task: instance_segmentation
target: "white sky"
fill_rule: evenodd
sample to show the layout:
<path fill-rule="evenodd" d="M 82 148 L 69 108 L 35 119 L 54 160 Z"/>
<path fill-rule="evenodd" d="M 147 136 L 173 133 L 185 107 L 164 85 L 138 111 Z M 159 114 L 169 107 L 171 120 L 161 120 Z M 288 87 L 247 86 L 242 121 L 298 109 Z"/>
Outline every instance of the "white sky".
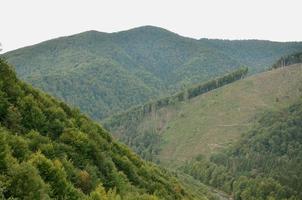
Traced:
<path fill-rule="evenodd" d="M 134 27 L 146 25 L 152 25 L 162 27 L 184 36 L 196 38 L 244 39 L 263 39 L 277 41 L 302 41 L 302 0 L 105 0 L 0 0 L 0 40 L 4 52 L 43 41 L 61 36 L 69 35 L 89 30 L 96 30 L 106 32 L 112 32 L 129 29 Z"/>

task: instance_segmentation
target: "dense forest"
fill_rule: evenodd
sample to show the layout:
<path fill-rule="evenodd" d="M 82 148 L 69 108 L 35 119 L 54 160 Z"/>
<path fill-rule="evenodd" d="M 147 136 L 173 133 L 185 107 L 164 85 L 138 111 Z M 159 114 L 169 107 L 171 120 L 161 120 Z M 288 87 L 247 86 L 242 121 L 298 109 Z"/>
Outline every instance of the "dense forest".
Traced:
<path fill-rule="evenodd" d="M 171 96 L 166 97 L 131 109 L 125 112 L 111 117 L 104 120 L 103 123 L 104 127 L 112 131 L 117 134 L 116 136 L 124 143 L 131 147 L 131 148 L 143 158 L 150 161 L 157 161 L 156 156 L 160 149 L 161 137 L 156 130 L 141 133 L 138 129 L 139 125 L 146 115 L 156 115 L 156 112 L 160 109 L 167 106 L 176 104 L 185 101 L 212 90 L 241 79 L 247 75 L 248 69 L 247 67 L 242 67 L 237 70 L 233 72 L 229 73 L 217 78 L 184 90 Z M 122 135 L 118 133 L 118 129 L 123 129 Z"/>
<path fill-rule="evenodd" d="M 161 28 L 146 26 L 115 33 L 105 33 L 94 31 L 90 31 L 66 37 L 59 38 L 28 47 L 9 52 L 5 54 L 9 62 L 14 65 L 20 78 L 72 105 L 79 107 L 82 111 L 95 119 L 99 120 L 128 109 L 130 107 L 145 103 L 176 92 L 235 70 L 242 66 L 249 66 L 250 73 L 260 72 L 271 66 L 276 60 L 282 56 L 301 51 L 302 43 L 285 43 L 251 40 L 238 41 L 197 39 L 186 38 Z"/>
<path fill-rule="evenodd" d="M 302 183 L 301 185 L 302 173 L 301 169 L 302 163 L 302 117 L 302 102 L 301 100 L 285 109 L 278 111 L 265 112 L 252 129 L 237 143 L 226 151 L 212 155 L 209 160 L 203 156 L 199 156 L 192 161 L 186 163 L 181 169 L 185 172 L 204 183 L 223 190 L 231 194 L 236 199 L 257 199 L 261 200 L 270 199 L 302 199 Z"/>
<path fill-rule="evenodd" d="M 167 171 L 142 160 L 127 147 L 114 141 L 108 132 L 77 110 L 72 108 L 50 96 L 45 94 L 18 80 L 12 68 L 4 61 L 0 59 L 0 199 L 7 199 L 94 199 L 188 199 L 194 198 L 185 191 L 180 183 Z"/>

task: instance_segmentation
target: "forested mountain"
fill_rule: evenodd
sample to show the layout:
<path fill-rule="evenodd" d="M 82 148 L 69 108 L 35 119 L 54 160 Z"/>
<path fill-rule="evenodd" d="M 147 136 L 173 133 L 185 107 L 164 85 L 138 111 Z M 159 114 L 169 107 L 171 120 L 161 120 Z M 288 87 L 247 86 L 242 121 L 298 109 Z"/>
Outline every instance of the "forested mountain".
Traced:
<path fill-rule="evenodd" d="M 174 166 L 201 154 L 207 157 L 216 152 L 223 150 L 238 140 L 243 132 L 252 127 L 256 118 L 264 111 L 282 108 L 296 101 L 302 94 L 302 64 L 295 65 L 264 72 L 229 84 L 208 92 L 204 93 L 193 98 L 182 101 L 174 101 L 176 96 L 170 98 L 166 98 L 170 104 L 157 108 L 159 104 L 155 102 L 150 112 L 146 112 L 151 105 L 147 104 L 124 113 L 107 119 L 103 122 L 106 127 L 125 143 L 146 159 L 155 161 L 159 160 L 163 164 Z M 191 89 L 185 92 L 189 97 Z M 206 85 L 216 81 L 209 81 Z"/>
<path fill-rule="evenodd" d="M 128 148 L 113 140 L 111 136 L 103 128 L 75 109 L 71 108 L 64 103 L 56 100 L 52 97 L 35 89 L 16 78 L 16 74 L 7 63 L 0 59 L 0 199 L 23 199 L 27 200 L 54 199 L 103 199 L 172 199 L 194 199 L 169 172 L 141 159 Z M 199 196 L 198 199 L 206 199 L 206 196 Z"/>
<path fill-rule="evenodd" d="M 146 26 L 115 33 L 105 33 L 94 31 L 90 31 L 67 37 L 63 37 L 13 51 L 5 54 L 9 62 L 15 65 L 17 73 L 21 78 L 67 102 L 78 107 L 95 119 L 100 119 L 137 105 L 180 90 L 222 75 L 234 70 L 243 65 L 249 67 L 251 73 L 262 71 L 270 66 L 280 57 L 289 54 L 302 50 L 302 43 L 285 43 L 251 40 L 243 41 L 209 40 L 204 39 L 198 40 L 184 37 L 160 28 L 150 26 Z"/>
<path fill-rule="evenodd" d="M 181 169 L 202 182 L 224 190 L 232 195 L 236 199 L 257 199 L 261 200 L 270 199 L 302 199 L 302 185 L 301 181 L 302 177 L 302 116 L 302 102 L 301 98 L 298 102 L 284 109 L 265 113 L 251 129 L 240 141 L 226 151 L 211 156 L 209 160 L 201 155 L 192 161 L 185 164 Z"/>

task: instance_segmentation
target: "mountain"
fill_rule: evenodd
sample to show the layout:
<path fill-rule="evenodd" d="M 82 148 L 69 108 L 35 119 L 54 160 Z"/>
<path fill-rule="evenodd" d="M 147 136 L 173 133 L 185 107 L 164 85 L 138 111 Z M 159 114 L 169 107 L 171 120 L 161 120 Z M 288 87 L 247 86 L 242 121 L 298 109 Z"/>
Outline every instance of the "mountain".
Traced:
<path fill-rule="evenodd" d="M 76 109 L 72 109 L 64 103 L 57 100 L 52 97 L 33 88 L 29 85 L 17 79 L 12 67 L 0 58 L 0 195 L 1 199 L 78 199 L 146 199 L 208 199 L 204 196 L 194 197 L 184 189 L 181 183 L 168 171 L 141 159 L 127 147 L 117 142 L 99 125 L 91 120 Z"/>
<path fill-rule="evenodd" d="M 294 65 L 265 72 L 237 81 L 207 92 L 190 99 L 154 109 L 150 113 L 138 115 L 136 118 L 131 115 L 132 110 L 120 115 L 116 115 L 104 121 L 104 126 L 112 132 L 125 143 L 132 147 L 137 152 L 146 159 L 154 160 L 154 154 L 162 164 L 174 167 L 201 154 L 208 157 L 214 153 L 225 149 L 240 139 L 242 133 L 251 128 L 259 115 L 268 110 L 273 110 L 285 107 L 294 102 L 302 96 L 302 64 Z"/>
<path fill-rule="evenodd" d="M 235 199 L 294 199 L 302 199 L 302 186 L 301 181 L 302 175 L 302 171 L 301 167 L 302 163 L 302 100 L 300 99 L 294 103 L 284 108 L 266 112 L 259 117 L 257 121 L 243 137 L 231 147 L 217 154 L 213 155 L 208 159 L 200 156 L 184 165 L 181 170 L 191 175 L 201 182 L 208 184 L 221 189 L 229 193 Z"/>
<path fill-rule="evenodd" d="M 164 29 L 150 26 L 145 26 L 129 30 L 113 33 L 105 33 L 94 31 L 89 31 L 71 36 L 58 38 L 6 53 L 4 56 L 15 66 L 18 76 L 22 79 L 72 105 L 79 107 L 82 111 L 99 120 L 122 111 L 138 104 L 142 104 L 168 94 L 172 94 L 180 90 L 222 75 L 238 68 L 243 65 L 248 66 L 252 74 L 262 71 L 270 66 L 280 57 L 302 50 L 302 43 L 289 42 L 285 43 L 253 40 L 241 41 L 211 40 L 203 39 L 199 40 L 183 37 Z"/>

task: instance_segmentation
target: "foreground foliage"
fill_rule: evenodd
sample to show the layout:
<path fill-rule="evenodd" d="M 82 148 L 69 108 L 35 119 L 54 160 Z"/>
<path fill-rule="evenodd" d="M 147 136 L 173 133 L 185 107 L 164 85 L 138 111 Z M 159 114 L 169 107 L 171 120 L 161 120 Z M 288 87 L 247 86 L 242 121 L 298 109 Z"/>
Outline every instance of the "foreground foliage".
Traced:
<path fill-rule="evenodd" d="M 75 109 L 72 109 L 66 105 L 18 80 L 11 67 L 0 59 L 0 198 L 5 199 L 93 199 L 174 199 L 192 198 L 184 190 L 180 183 L 165 170 L 144 161 L 126 147 L 114 141 L 108 133 L 101 127 Z"/>

